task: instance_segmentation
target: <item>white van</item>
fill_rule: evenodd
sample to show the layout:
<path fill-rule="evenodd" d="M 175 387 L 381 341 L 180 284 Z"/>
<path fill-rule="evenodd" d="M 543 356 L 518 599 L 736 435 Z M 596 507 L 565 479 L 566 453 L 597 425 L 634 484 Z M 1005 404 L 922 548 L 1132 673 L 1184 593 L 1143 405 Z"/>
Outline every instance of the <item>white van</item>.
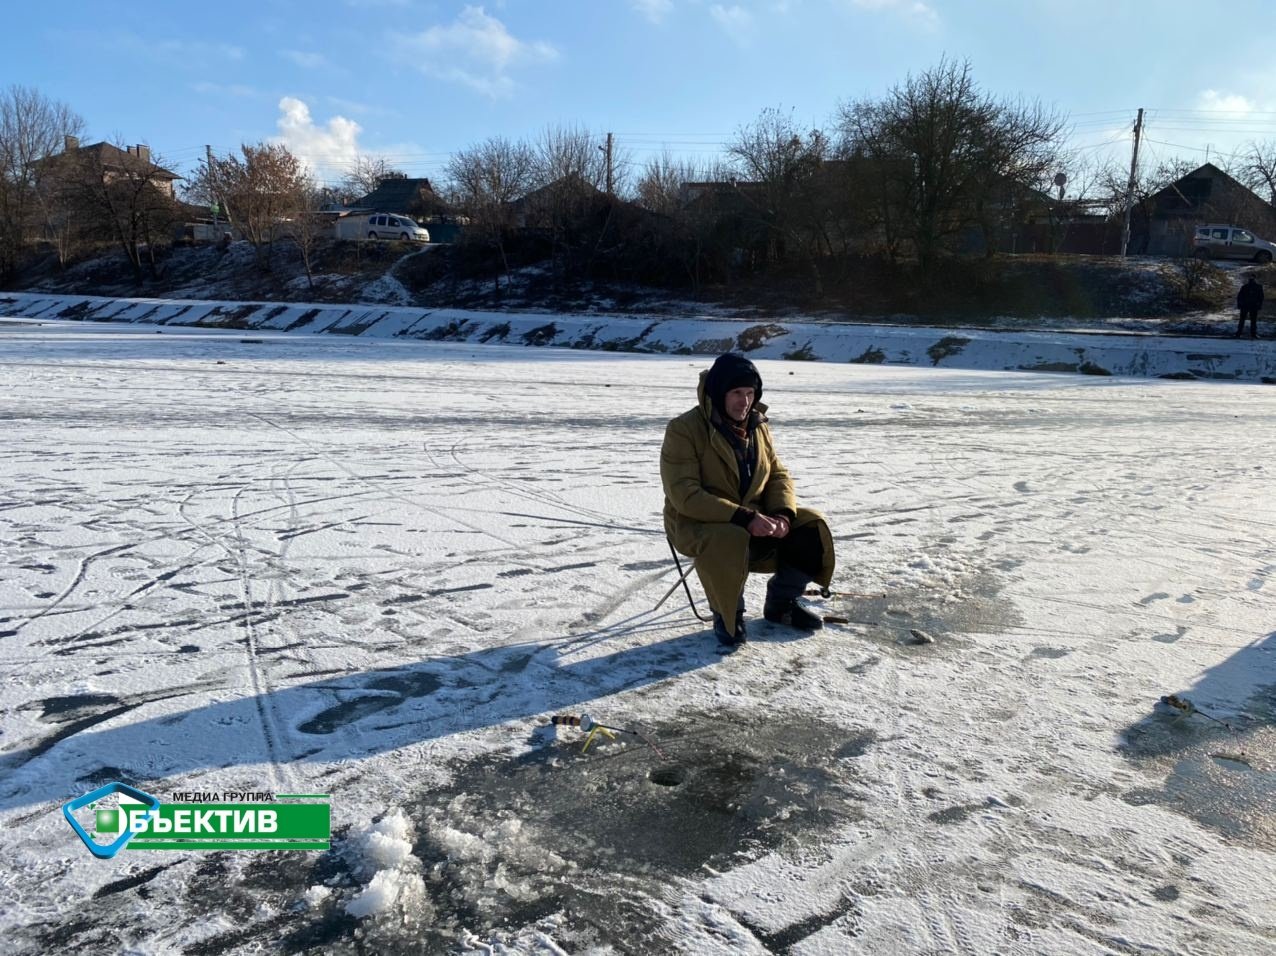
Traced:
<path fill-rule="evenodd" d="M 429 242 L 429 232 L 405 214 L 377 214 L 368 217 L 368 231 L 367 238 L 408 241 Z"/>
<path fill-rule="evenodd" d="M 1257 236 L 1245 229 L 1223 224 L 1207 224 L 1196 227 L 1193 239 L 1195 257 L 1208 259 L 1215 258 L 1243 259 L 1260 263 L 1271 263 L 1276 249 L 1276 245 Z"/>

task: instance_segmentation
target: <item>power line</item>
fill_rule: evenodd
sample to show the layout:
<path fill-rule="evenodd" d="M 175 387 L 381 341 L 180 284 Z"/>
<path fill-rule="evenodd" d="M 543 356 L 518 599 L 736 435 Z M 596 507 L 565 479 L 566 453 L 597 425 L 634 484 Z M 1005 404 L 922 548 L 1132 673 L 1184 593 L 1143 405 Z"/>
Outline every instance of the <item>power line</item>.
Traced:
<path fill-rule="evenodd" d="M 1167 142 L 1155 140 L 1145 139 L 1146 142 L 1154 143 L 1179 149 L 1183 149 L 1205 153 L 1222 153 L 1222 150 L 1214 148 L 1207 148 Z"/>

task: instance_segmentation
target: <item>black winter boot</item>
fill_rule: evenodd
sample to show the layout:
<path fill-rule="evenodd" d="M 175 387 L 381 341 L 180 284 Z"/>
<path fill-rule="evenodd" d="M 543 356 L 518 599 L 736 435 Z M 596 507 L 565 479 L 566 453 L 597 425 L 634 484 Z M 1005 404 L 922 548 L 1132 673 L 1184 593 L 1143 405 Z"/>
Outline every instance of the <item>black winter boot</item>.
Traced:
<path fill-rule="evenodd" d="M 797 600 L 811 580 L 811 576 L 796 568 L 789 566 L 782 566 L 768 583 L 764 612 L 765 619 L 773 623 L 786 623 L 800 630 L 813 631 L 823 628 L 823 620 L 800 605 Z"/>
<path fill-rule="evenodd" d="M 821 629 L 824 624 L 823 619 L 800 605 L 796 599 L 768 599 L 764 606 L 764 616 L 767 621 L 778 624 L 785 623 L 797 629 L 805 631 L 813 631 Z"/>
<path fill-rule="evenodd" d="M 735 635 L 728 634 L 723 617 L 714 611 L 713 618 L 714 633 L 721 645 L 734 646 L 747 642 L 747 633 L 745 621 L 745 605 L 742 597 L 737 607 Z"/>

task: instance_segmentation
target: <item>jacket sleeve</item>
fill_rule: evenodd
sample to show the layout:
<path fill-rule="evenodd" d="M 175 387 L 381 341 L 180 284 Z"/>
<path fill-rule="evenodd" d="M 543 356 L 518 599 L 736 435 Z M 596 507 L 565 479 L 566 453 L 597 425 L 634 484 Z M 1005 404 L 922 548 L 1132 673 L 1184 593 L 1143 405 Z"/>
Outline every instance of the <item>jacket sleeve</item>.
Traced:
<path fill-rule="evenodd" d="M 766 433 L 766 448 L 769 460 L 770 474 L 762 495 L 763 507 L 764 512 L 769 515 L 785 515 L 791 522 L 796 516 L 796 497 L 791 476 L 787 469 L 774 450 L 774 443 L 768 427 Z"/>
<path fill-rule="evenodd" d="M 667 499 L 679 514 L 703 522 L 731 522 L 737 513 L 738 504 L 707 491 L 701 481 L 701 464 L 692 438 L 687 432 L 687 426 L 675 419 L 667 427 L 660 460 L 662 484 Z"/>

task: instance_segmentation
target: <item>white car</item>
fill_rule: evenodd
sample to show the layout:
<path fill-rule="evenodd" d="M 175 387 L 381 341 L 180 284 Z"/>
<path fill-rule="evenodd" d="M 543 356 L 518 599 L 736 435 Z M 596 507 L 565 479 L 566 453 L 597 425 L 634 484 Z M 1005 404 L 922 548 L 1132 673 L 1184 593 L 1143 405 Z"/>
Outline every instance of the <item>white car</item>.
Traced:
<path fill-rule="evenodd" d="M 1198 258 L 1239 259 L 1262 263 L 1271 263 L 1276 252 L 1276 245 L 1258 237 L 1246 229 L 1219 224 L 1197 226 L 1193 239 L 1194 255 Z"/>
<path fill-rule="evenodd" d="M 401 214 L 375 214 L 369 216 L 367 238 L 374 240 L 392 240 L 426 242 L 430 241 L 429 232 L 409 217 Z"/>

